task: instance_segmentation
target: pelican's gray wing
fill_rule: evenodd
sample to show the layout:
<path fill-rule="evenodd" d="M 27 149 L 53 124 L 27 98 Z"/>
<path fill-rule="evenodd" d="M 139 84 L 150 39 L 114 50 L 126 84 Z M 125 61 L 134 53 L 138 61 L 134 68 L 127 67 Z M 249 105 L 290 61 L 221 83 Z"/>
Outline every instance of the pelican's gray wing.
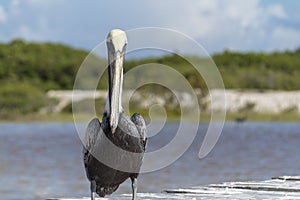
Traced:
<path fill-rule="evenodd" d="M 85 168 L 87 167 L 90 157 L 92 149 L 95 145 L 96 140 L 99 132 L 101 128 L 101 124 L 99 120 L 96 118 L 94 118 L 88 125 L 86 130 L 83 147 L 83 156 Z"/>
<path fill-rule="evenodd" d="M 131 118 L 131 121 L 135 124 L 138 131 L 143 144 L 144 150 L 145 151 L 147 140 L 146 128 L 146 124 L 143 118 L 140 114 L 136 113 L 134 113 Z"/>

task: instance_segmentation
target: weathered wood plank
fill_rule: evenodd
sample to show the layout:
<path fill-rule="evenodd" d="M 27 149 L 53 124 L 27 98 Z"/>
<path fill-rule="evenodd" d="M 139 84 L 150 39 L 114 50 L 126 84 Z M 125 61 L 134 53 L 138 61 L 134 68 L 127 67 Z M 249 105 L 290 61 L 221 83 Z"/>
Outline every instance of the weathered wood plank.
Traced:
<path fill-rule="evenodd" d="M 209 187 L 226 188 L 244 189 L 262 191 L 274 191 L 293 192 L 300 192 L 300 181 L 287 181 L 278 179 L 274 179 L 272 180 L 261 181 L 255 182 L 257 181 L 247 182 L 227 182 L 220 184 L 215 184 L 209 185 Z"/>
<path fill-rule="evenodd" d="M 225 188 L 227 189 L 221 188 L 212 188 L 208 187 L 206 188 L 202 187 L 204 188 L 194 188 L 184 189 L 172 190 L 168 190 L 165 192 L 176 194 L 180 193 L 186 195 L 186 194 L 190 194 L 192 193 L 196 195 L 196 199 L 214 199 L 218 200 L 229 199 L 242 199 L 240 200 L 247 199 L 278 199 L 276 198 L 285 199 L 300 199 L 300 194 L 296 192 L 288 192 L 276 191 L 278 192 L 270 191 L 260 191 L 243 189 Z"/>
<path fill-rule="evenodd" d="M 227 199 L 225 198 L 234 199 L 295 199 L 300 199 L 300 180 L 300 176 L 294 176 L 296 177 L 288 176 L 283 176 L 276 179 L 261 181 L 237 182 L 227 182 L 219 184 L 212 184 L 202 187 L 203 186 L 182 189 L 166 190 L 167 193 L 182 194 L 197 194 L 202 198 L 207 199 L 211 198 L 216 199 Z"/>
<path fill-rule="evenodd" d="M 238 200 L 261 199 L 268 200 L 274 199 L 289 200 L 291 199 L 296 200 L 300 200 L 300 176 L 281 176 L 270 180 L 260 181 L 238 182 L 227 182 L 219 184 L 212 184 L 205 186 L 201 186 L 188 188 L 176 189 L 171 189 L 167 190 L 163 193 L 138 193 L 138 199 L 150 200 L 151 199 L 157 200 L 164 199 L 181 200 L 185 199 L 196 200 L 200 199 L 203 200 L 209 200 L 213 199 L 218 200 L 223 200 L 227 199 Z M 109 197 L 105 198 L 97 198 L 97 200 L 127 200 L 131 199 L 131 194 L 125 194 L 123 195 L 113 195 Z M 76 200 L 73 198 L 51 198 L 50 200 Z M 85 197 L 87 198 L 75 199 L 78 200 L 88 200 L 91 198 Z"/>
<path fill-rule="evenodd" d="M 300 181 L 300 176 L 280 176 L 278 177 L 273 177 L 272 179 L 289 180 L 292 181 Z"/>
<path fill-rule="evenodd" d="M 213 200 L 211 199 L 218 200 L 229 200 L 227 199 L 236 200 L 244 200 L 257 199 L 272 200 L 276 199 L 287 200 L 300 200 L 300 196 L 299 193 L 292 193 L 264 191 L 258 191 L 238 189 L 229 189 L 226 191 L 219 188 L 215 188 L 207 191 L 196 191 L 199 193 L 144 193 L 140 193 L 137 195 L 139 200 L 152 200 L 150 199 L 157 200 L 167 199 L 176 200 L 182 200 L 186 199 L 191 200 Z M 126 195 L 114 195 L 110 197 L 102 198 L 95 198 L 98 200 L 131 200 L 131 194 Z M 47 200 L 90 200 L 89 196 L 84 198 L 53 198 Z"/>
<path fill-rule="evenodd" d="M 178 200 L 185 200 L 183 199 L 195 200 L 199 199 L 199 196 L 195 194 L 185 194 L 187 195 L 180 194 L 176 194 L 158 193 L 138 193 L 137 195 L 137 199 L 150 200 L 161 200 L 165 199 Z M 124 194 L 122 195 L 113 195 L 108 197 L 102 198 L 96 198 L 96 200 L 131 200 L 132 198 L 131 194 Z M 82 198 L 50 198 L 46 200 L 90 200 L 90 197 L 86 197 Z"/>

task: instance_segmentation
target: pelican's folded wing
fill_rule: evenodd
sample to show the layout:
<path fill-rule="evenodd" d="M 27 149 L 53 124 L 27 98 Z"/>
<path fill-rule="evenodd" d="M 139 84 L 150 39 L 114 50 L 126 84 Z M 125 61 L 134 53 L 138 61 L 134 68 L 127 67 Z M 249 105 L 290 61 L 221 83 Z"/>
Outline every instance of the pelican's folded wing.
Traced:
<path fill-rule="evenodd" d="M 83 156 L 85 168 L 87 166 L 90 156 L 91 151 L 94 146 L 99 132 L 101 128 L 101 124 L 99 120 L 96 118 L 94 118 L 88 125 L 86 130 L 83 147 Z"/>
<path fill-rule="evenodd" d="M 146 128 L 146 125 L 144 120 L 142 116 L 140 114 L 136 113 L 134 113 L 131 118 L 131 121 L 135 124 L 138 131 L 143 144 L 144 150 L 145 152 L 147 140 Z"/>

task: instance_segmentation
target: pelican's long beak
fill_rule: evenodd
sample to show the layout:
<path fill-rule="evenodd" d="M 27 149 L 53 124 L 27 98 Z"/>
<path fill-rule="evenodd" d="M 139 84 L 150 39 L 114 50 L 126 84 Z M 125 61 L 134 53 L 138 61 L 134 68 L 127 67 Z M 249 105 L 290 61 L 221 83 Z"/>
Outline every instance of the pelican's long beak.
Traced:
<path fill-rule="evenodd" d="M 123 66 L 125 51 L 127 40 L 125 32 L 118 29 L 112 30 L 109 34 L 107 38 L 108 57 L 109 71 L 108 69 L 109 77 L 109 102 L 110 126 L 113 134 L 114 134 L 119 122 L 119 115 L 122 110 L 121 101 L 122 92 L 123 78 Z"/>
<path fill-rule="evenodd" d="M 119 120 L 119 114 L 121 110 L 121 104 L 122 86 L 121 81 L 122 83 L 123 70 L 123 66 L 122 68 L 123 62 L 123 56 L 118 52 L 116 52 L 115 58 L 114 62 L 110 64 L 110 71 L 111 75 L 110 76 L 111 82 L 110 101 L 110 124 L 112 132 L 113 133 L 114 133 L 117 127 Z"/>

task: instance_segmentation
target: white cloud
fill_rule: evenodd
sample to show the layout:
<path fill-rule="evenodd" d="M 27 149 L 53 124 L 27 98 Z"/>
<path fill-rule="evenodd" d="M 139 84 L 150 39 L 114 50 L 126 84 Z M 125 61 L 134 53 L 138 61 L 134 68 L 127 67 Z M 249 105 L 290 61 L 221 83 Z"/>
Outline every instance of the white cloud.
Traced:
<path fill-rule="evenodd" d="M 10 4 L 10 14 L 15 15 L 19 15 L 21 13 L 20 4 L 21 4 L 20 0 L 12 0 Z"/>
<path fill-rule="evenodd" d="M 241 1 L 239 0 L 192 0 L 188 1 L 180 0 L 176 1 L 172 0 L 166 0 L 158 2 L 146 1 L 148 3 L 144 6 L 138 5 L 142 11 L 138 17 L 130 18 L 131 23 L 139 22 L 139 24 L 144 24 L 140 21 L 151 21 L 150 26 L 159 26 L 172 28 L 187 34 L 198 40 L 203 46 L 207 48 L 209 52 L 221 51 L 227 47 L 234 50 L 253 51 L 270 50 L 272 42 L 270 42 L 272 33 L 278 27 L 285 29 L 284 23 L 290 20 L 288 15 L 281 4 L 263 4 L 262 0 Z M 290 43 L 280 43 L 279 48 L 290 48 Z M 129 6 L 129 15 L 133 15 L 135 7 L 131 11 Z M 281 19 L 281 23 L 277 22 Z"/>
<path fill-rule="evenodd" d="M 5 22 L 7 18 L 6 13 L 1 5 L 0 6 L 0 23 L 4 23 Z"/>
<path fill-rule="evenodd" d="M 29 4 L 35 6 L 44 6 L 52 4 L 61 3 L 61 1 L 51 0 L 24 0 Z"/>
<path fill-rule="evenodd" d="M 1 18 L 1 6 L 0 9 L 0 23 L 6 21 L 7 26 L 2 34 L 7 36 L 7 38 L 18 37 L 23 37 L 29 40 L 42 40 L 59 41 L 76 46 L 84 47 L 90 49 L 104 38 L 109 30 L 116 27 L 128 29 L 151 26 L 171 28 L 180 31 L 193 37 L 211 52 L 221 51 L 226 48 L 248 51 L 249 50 L 266 50 L 291 48 L 293 46 L 300 45 L 295 36 L 300 32 L 300 27 L 291 27 L 286 25 L 291 21 L 291 15 L 284 8 L 282 3 L 273 3 L 263 4 L 263 0 L 240 1 L 242 0 L 192 0 L 188 1 L 182 0 L 169 0 L 159 1 L 147 0 L 141 1 L 137 0 L 133 0 L 129 3 L 121 0 L 111 1 L 94 1 L 87 3 L 80 0 L 67 0 L 63 1 L 43 0 L 12 0 L 10 7 L 6 14 L 3 10 Z M 279 40 L 283 34 L 290 35 L 290 39 Z M 291 39 L 295 40 L 293 45 Z"/>
<path fill-rule="evenodd" d="M 229 48 L 237 50 L 260 50 L 265 48 L 269 49 L 269 47 L 264 46 L 266 41 L 270 40 L 269 36 L 278 25 L 279 24 L 274 24 L 274 20 L 281 19 L 288 20 L 288 16 L 281 5 L 277 4 L 262 6 L 260 0 L 243 1 L 237 0 L 226 1 L 218 0 L 214 1 L 208 0 L 196 1 L 189 3 L 175 5 L 180 12 L 180 14 L 176 15 L 166 23 L 172 27 L 188 34 L 193 37 L 198 38 L 200 42 L 205 43 L 205 46 L 210 50 L 215 50 L 219 51 L 225 48 Z M 281 44 L 283 45 L 288 46 L 288 44 Z"/>
<path fill-rule="evenodd" d="M 269 50 L 280 50 L 282 46 L 286 46 L 286 44 L 290 44 L 289 45 L 288 47 L 292 49 L 299 48 L 300 40 L 300 31 L 298 30 L 299 31 L 289 28 L 277 27 L 270 36 L 272 38 L 268 41 L 270 41 Z"/>
<path fill-rule="evenodd" d="M 42 17 L 41 17 L 37 20 L 36 24 L 36 28 L 34 29 L 31 28 L 30 25 L 26 24 L 22 24 L 18 27 L 16 29 L 13 33 L 13 36 L 19 38 L 23 38 L 27 40 L 31 40 L 42 41 L 49 40 L 49 38 L 50 34 L 54 34 L 48 29 L 48 26 L 46 21 L 47 20 Z M 54 39 L 53 37 L 52 40 Z"/>
<path fill-rule="evenodd" d="M 14 7 L 19 5 L 20 4 L 20 0 L 11 0 L 11 6 Z"/>
<path fill-rule="evenodd" d="M 280 19 L 287 19 L 288 17 L 284 10 L 282 6 L 278 4 L 274 4 L 276 5 L 273 5 L 267 8 L 267 10 L 269 14 L 270 15 L 274 17 L 276 17 Z"/>
<path fill-rule="evenodd" d="M 14 34 L 16 38 L 17 37 L 20 37 L 25 39 L 26 40 L 31 40 L 33 38 L 36 40 L 40 40 L 41 38 L 39 37 L 41 37 L 37 32 L 33 32 L 27 25 L 20 25 L 22 26 L 18 27 Z"/>

